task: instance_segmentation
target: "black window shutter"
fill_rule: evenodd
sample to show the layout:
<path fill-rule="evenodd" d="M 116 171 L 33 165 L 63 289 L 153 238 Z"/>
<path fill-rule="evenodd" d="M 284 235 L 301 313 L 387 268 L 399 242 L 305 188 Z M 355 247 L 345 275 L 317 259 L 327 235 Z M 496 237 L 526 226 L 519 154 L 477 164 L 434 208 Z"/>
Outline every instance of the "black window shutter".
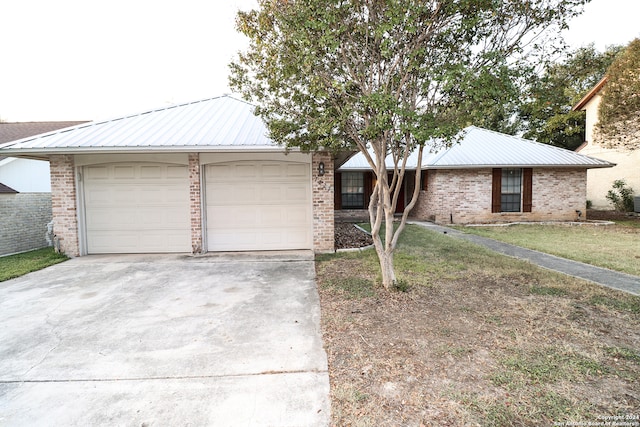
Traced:
<path fill-rule="evenodd" d="M 496 213 L 501 212 L 501 193 L 502 169 L 498 168 L 494 168 L 492 176 L 492 213 Z"/>
<path fill-rule="evenodd" d="M 336 172 L 334 176 L 334 209 L 337 210 L 341 210 L 342 208 L 342 195 L 341 178 L 341 174 L 340 172 Z"/>
<path fill-rule="evenodd" d="M 523 212 L 532 212 L 532 168 L 524 168 L 523 171 Z"/>

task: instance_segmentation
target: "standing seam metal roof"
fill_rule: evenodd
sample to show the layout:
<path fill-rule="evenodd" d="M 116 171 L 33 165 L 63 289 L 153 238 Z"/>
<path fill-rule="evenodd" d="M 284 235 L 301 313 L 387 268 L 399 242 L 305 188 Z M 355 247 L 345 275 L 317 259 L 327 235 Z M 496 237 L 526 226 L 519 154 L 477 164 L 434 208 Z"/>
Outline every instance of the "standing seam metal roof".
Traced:
<path fill-rule="evenodd" d="M 46 152 L 70 148 L 86 149 L 115 148 L 132 148 L 231 147 L 276 147 L 275 143 L 267 136 L 267 129 L 262 120 L 253 114 L 254 106 L 229 95 L 217 97 L 168 107 L 109 120 L 92 122 L 15 141 L 0 148 L 0 152 L 8 149 L 17 154 L 21 150 Z"/>
<path fill-rule="evenodd" d="M 463 130 L 464 134 L 460 142 L 451 145 L 431 152 L 429 148 L 442 146 L 442 142 L 436 140 L 431 144 L 426 145 L 423 152 L 422 169 L 442 169 L 496 167 L 583 167 L 591 168 L 612 167 L 613 163 L 579 154 L 572 151 L 553 146 L 476 127 L 471 126 Z M 363 155 L 359 152 L 338 169 L 341 170 L 369 170 L 370 168 Z M 410 156 L 407 163 L 407 169 L 415 169 L 417 165 L 417 155 L 415 151 Z M 393 167 L 392 160 L 389 155 L 385 161 L 388 169 Z"/>

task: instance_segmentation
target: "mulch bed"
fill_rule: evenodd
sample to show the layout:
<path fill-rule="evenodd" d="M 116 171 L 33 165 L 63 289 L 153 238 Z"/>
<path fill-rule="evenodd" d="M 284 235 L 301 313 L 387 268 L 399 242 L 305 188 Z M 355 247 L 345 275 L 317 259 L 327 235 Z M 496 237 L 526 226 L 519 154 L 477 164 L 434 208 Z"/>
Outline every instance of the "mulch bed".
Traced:
<path fill-rule="evenodd" d="M 611 221 L 620 220 L 629 221 L 640 222 L 640 214 L 634 213 L 622 212 L 611 210 L 593 210 L 591 209 L 587 211 L 587 220 L 607 220 Z"/>
<path fill-rule="evenodd" d="M 368 246 L 373 244 L 373 241 L 370 235 L 357 228 L 354 223 L 345 223 L 335 222 L 335 248 L 337 249 L 358 248 Z"/>

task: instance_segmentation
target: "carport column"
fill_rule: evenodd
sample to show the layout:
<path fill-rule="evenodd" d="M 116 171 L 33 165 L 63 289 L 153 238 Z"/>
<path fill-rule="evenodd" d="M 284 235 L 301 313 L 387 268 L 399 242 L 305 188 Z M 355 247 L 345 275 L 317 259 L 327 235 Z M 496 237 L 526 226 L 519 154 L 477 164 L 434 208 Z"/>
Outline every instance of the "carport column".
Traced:
<path fill-rule="evenodd" d="M 335 239 L 334 232 L 334 164 L 332 154 L 325 152 L 314 152 L 312 155 L 312 182 L 313 204 L 313 244 L 315 252 L 333 252 L 335 247 L 334 243 Z M 324 164 L 324 168 L 320 168 L 320 163 Z M 320 175 L 322 169 L 324 174 Z"/>
<path fill-rule="evenodd" d="M 202 244 L 202 225 L 201 202 L 200 162 L 198 153 L 192 153 L 188 155 L 189 167 L 190 195 L 191 238 L 192 246 L 192 254 L 203 253 Z"/>
<path fill-rule="evenodd" d="M 74 166 L 74 159 L 72 155 L 51 155 L 49 158 L 50 166 L 52 209 L 55 239 L 59 244 L 60 250 L 68 256 L 74 257 L 79 255 L 78 230 L 76 186 L 76 180 Z"/>

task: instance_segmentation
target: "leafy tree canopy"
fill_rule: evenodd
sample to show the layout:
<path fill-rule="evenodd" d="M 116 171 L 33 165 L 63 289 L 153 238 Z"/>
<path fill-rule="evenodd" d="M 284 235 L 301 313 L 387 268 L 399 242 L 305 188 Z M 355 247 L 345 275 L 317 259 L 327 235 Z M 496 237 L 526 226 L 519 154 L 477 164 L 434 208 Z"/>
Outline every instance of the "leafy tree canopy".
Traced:
<path fill-rule="evenodd" d="M 382 268 L 383 283 L 388 289 L 394 282 L 393 251 L 408 214 L 417 200 L 418 185 L 395 234 L 392 224 L 409 154 L 434 137 L 450 141 L 467 125 L 484 123 L 486 110 L 505 103 L 517 93 L 515 83 L 523 71 L 525 59 L 540 54 L 542 45 L 548 49 L 554 45 L 551 35 L 566 27 L 566 21 L 580 12 L 587 0 L 528 0 L 506 1 L 482 0 L 259 0 L 259 10 L 238 13 L 237 28 L 249 38 L 250 46 L 231 65 L 230 86 L 258 105 L 257 112 L 264 120 L 273 139 L 284 146 L 312 150 L 323 147 L 330 150 L 359 149 L 368 161 L 377 178 L 369 207 L 373 238 Z M 390 180 L 383 160 L 390 153 L 395 163 Z M 378 235 L 383 219 L 386 225 L 384 242 Z"/>
<path fill-rule="evenodd" d="M 599 120 L 596 126 L 595 139 L 611 148 L 619 148 L 632 150 L 640 148 L 640 39 L 634 39 L 622 53 L 618 55 L 607 71 L 607 80 L 604 87 L 598 113 Z"/>
<path fill-rule="evenodd" d="M 541 73 L 533 76 L 518 112 L 518 125 L 526 138 L 572 150 L 576 148 L 583 143 L 585 130 L 585 113 L 580 111 L 572 111 L 572 107 L 602 78 L 618 53 L 622 50 L 622 46 L 611 46 L 601 53 L 596 50 L 594 46 L 590 45 L 568 53 L 562 60 L 546 63 Z"/>

